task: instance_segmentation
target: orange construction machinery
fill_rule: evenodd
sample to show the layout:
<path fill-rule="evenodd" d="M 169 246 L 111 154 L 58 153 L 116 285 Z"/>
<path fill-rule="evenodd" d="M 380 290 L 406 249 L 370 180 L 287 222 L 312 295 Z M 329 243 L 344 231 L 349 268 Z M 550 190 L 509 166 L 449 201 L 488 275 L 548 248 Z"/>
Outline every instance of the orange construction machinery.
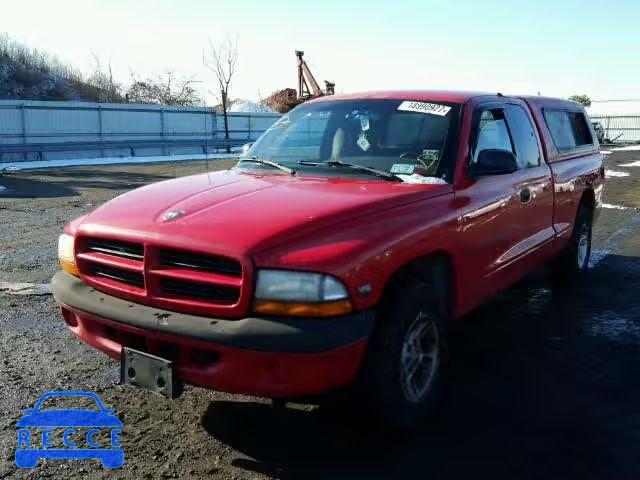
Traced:
<path fill-rule="evenodd" d="M 333 95 L 335 90 L 335 83 L 327 81 L 325 81 L 325 91 L 322 90 L 311 72 L 307 63 L 303 57 L 305 52 L 296 50 L 295 54 L 297 58 L 298 74 L 298 91 L 292 88 L 288 88 L 275 92 L 264 100 L 264 103 L 279 113 L 285 113 L 300 104 L 311 99 L 326 95 Z"/>

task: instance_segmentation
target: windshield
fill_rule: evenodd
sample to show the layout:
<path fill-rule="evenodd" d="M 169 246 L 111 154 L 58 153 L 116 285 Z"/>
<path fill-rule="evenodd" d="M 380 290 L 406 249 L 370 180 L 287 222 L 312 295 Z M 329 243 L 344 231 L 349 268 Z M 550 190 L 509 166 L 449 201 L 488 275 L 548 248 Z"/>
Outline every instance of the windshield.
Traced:
<path fill-rule="evenodd" d="M 453 166 L 453 150 L 458 123 L 459 105 L 406 100 L 357 100 L 351 101 L 337 100 L 300 105 L 283 116 L 258 139 L 245 156 L 277 163 L 293 169 L 298 173 L 328 176 L 370 176 L 370 172 L 352 168 L 338 168 L 349 166 L 364 166 L 393 174 L 411 183 L 446 183 L 451 181 Z M 263 171 L 268 166 L 255 162 L 241 162 L 238 168 Z"/>

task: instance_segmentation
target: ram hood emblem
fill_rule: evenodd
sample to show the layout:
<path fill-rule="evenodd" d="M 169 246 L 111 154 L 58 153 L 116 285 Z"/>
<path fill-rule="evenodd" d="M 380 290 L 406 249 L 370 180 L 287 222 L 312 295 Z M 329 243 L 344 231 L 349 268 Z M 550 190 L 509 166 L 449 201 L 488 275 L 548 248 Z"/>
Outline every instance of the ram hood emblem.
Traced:
<path fill-rule="evenodd" d="M 162 217 L 162 221 L 165 221 L 163 222 L 174 220 L 182 216 L 185 212 L 181 210 L 172 210 L 164 213 Z"/>

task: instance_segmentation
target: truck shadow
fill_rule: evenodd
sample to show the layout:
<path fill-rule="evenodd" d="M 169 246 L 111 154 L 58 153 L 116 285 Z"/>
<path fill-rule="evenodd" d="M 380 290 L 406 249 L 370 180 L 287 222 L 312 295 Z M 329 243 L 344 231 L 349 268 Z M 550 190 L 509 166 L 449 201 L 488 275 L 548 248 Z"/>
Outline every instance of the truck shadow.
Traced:
<path fill-rule="evenodd" d="M 13 176 L 0 176 L 0 186 L 4 187 L 0 191 L 0 199 L 5 198 L 45 198 L 68 197 L 78 196 L 80 194 L 67 185 L 62 185 L 25 178 L 17 178 Z"/>
<path fill-rule="evenodd" d="M 632 478 L 640 466 L 636 448 L 640 443 L 640 384 L 636 381 L 640 366 L 640 306 L 636 300 L 640 285 L 640 258 L 611 255 L 592 271 L 587 281 L 564 293 L 551 288 L 544 274 L 537 273 L 466 317 L 453 334 L 446 390 L 435 418 L 417 427 L 412 434 L 392 435 L 375 431 L 374 426 L 358 424 L 338 405 L 325 410 L 275 409 L 264 403 L 219 401 L 211 403 L 201 422 L 209 434 L 251 458 L 235 458 L 233 466 L 279 478 L 365 479 L 406 478 L 540 478 Z"/>
<path fill-rule="evenodd" d="M 57 170 L 6 175 L 1 177 L 0 182 L 7 189 L 0 191 L 0 197 L 27 198 L 45 198 L 78 196 L 77 189 L 127 190 L 151 183 L 174 178 L 170 175 L 144 173 L 133 171 L 103 171 L 98 168 L 90 169 L 81 169 L 77 168 L 66 170 Z"/>

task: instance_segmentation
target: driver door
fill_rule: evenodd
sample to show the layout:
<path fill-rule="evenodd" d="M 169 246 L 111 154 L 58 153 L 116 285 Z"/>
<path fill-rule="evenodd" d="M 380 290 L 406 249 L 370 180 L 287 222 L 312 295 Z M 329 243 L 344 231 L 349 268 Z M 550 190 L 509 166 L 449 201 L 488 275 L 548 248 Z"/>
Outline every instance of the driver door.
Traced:
<path fill-rule="evenodd" d="M 553 194 L 548 166 L 542 159 L 538 137 L 527 111 L 518 103 L 490 104 L 480 105 L 474 113 L 474 126 L 471 139 L 470 163 L 477 161 L 479 153 L 487 148 L 509 151 L 515 156 L 518 169 L 511 173 L 480 176 L 469 180 L 463 188 L 456 190 L 456 199 L 460 208 L 461 251 L 466 271 L 472 276 L 464 281 L 464 299 L 470 309 L 492 294 L 510 285 L 548 257 L 554 233 L 553 226 Z"/>
<path fill-rule="evenodd" d="M 477 305 L 493 293 L 505 287 L 508 280 L 501 272 L 501 259 L 515 245 L 520 241 L 522 235 L 518 225 L 518 207 L 520 203 L 518 186 L 520 181 L 517 171 L 509 174 L 482 176 L 466 181 L 462 188 L 455 190 L 456 202 L 459 206 L 460 255 L 467 275 L 460 281 L 462 309 L 467 311 Z M 480 151 L 487 149 L 507 150 L 515 155 L 515 149 L 508 123 L 505 104 L 482 104 L 473 112 L 473 126 L 470 140 L 469 164 L 476 163 Z"/>

